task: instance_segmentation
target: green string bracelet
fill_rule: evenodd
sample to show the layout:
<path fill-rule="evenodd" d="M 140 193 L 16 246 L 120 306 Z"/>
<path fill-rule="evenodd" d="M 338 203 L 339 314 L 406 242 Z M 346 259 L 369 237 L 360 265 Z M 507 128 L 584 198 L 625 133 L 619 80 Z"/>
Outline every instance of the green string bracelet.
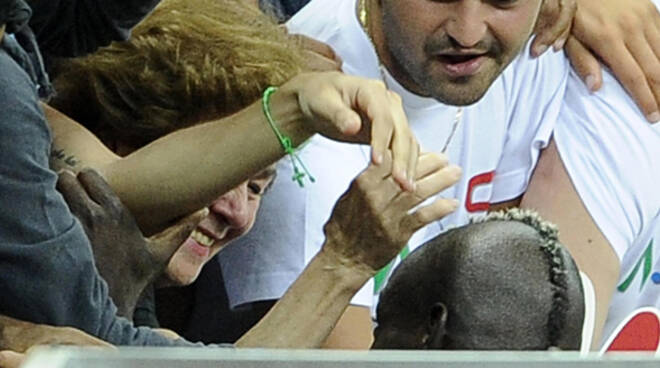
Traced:
<path fill-rule="evenodd" d="M 264 91 L 262 101 L 262 109 L 267 120 L 286 154 L 288 154 L 291 160 L 294 171 L 292 178 L 292 181 L 296 181 L 302 189 L 305 186 L 303 181 L 306 176 L 309 177 L 310 182 L 314 183 L 315 179 L 308 170 L 301 159 L 298 156 L 290 138 L 280 132 L 270 112 L 270 98 L 273 93 L 277 91 L 278 87 L 270 86 Z M 304 172 L 300 170 L 298 163 L 304 171 Z"/>

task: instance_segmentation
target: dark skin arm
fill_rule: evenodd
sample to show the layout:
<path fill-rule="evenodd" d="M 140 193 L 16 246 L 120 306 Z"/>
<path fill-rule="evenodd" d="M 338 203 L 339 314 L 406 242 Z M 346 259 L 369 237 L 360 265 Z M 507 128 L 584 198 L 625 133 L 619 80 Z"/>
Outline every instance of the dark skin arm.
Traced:
<path fill-rule="evenodd" d="M 99 272 L 108 284 L 111 297 L 118 307 L 118 314 L 131 320 L 138 299 L 144 288 L 156 278 L 165 268 L 174 253 L 197 225 L 207 214 L 206 210 L 199 211 L 187 217 L 175 225 L 148 239 L 143 236 L 133 216 L 98 173 L 90 169 L 84 169 L 76 176 L 67 170 L 60 174 L 57 189 L 62 193 L 72 212 L 80 221 L 92 245 L 96 265 Z"/>

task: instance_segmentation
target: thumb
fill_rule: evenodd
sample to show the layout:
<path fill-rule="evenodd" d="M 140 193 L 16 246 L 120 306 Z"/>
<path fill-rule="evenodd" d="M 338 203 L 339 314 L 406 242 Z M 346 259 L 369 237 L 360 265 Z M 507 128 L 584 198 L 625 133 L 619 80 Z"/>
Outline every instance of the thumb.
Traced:
<path fill-rule="evenodd" d="M 151 252 L 157 261 L 165 263 L 170 259 L 182 243 L 189 237 L 191 233 L 202 220 L 207 216 L 209 212 L 208 208 L 204 208 L 182 219 L 172 226 L 154 235 L 149 238 L 149 247 Z"/>

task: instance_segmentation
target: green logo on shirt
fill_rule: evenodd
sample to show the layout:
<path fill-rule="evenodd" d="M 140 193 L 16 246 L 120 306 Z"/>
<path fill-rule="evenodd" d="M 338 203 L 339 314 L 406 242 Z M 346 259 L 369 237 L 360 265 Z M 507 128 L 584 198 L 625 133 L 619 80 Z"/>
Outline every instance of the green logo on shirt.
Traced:
<path fill-rule="evenodd" d="M 396 259 L 394 259 L 386 266 L 379 271 L 374 277 L 374 288 L 373 292 L 375 296 L 380 293 L 384 287 L 392 271 L 392 269 L 395 263 Z M 407 243 L 399 255 L 400 260 L 402 261 L 409 255 L 410 251 L 408 244 Z"/>
<path fill-rule="evenodd" d="M 647 247 L 642 256 L 637 263 L 634 268 L 625 280 L 621 284 L 616 287 L 619 292 L 625 292 L 629 287 L 632 283 L 636 276 L 641 266 L 643 265 L 643 270 L 642 281 L 640 287 L 640 291 L 647 282 L 652 271 L 653 251 L 653 243 L 655 241 L 651 240 Z M 653 274 L 654 284 L 657 277 L 658 273 Z"/>

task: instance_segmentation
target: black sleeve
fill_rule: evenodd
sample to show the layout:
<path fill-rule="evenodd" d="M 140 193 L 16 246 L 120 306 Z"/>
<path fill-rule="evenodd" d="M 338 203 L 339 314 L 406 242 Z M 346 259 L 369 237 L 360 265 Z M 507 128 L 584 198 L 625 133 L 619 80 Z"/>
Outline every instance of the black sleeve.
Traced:
<path fill-rule="evenodd" d="M 108 294 L 107 286 L 96 270 L 90 245 L 79 222 L 73 217 L 61 195 L 55 189 L 57 175 L 48 168 L 50 133 L 33 84 L 25 72 L 0 47 L 0 276 L 0 313 L 23 320 L 59 326 L 72 326 L 116 345 L 192 345 L 184 340 L 171 341 L 146 328 L 135 328 L 131 322 L 116 316 L 116 308 Z"/>
<path fill-rule="evenodd" d="M 130 30 L 152 10 L 158 4 L 159 0 L 30 0 L 29 4 L 34 9 L 30 25 L 36 36 L 43 53 L 51 56 L 70 57 L 79 56 L 93 52 L 100 47 L 106 46 L 113 41 L 126 40 L 130 34 Z"/>
<path fill-rule="evenodd" d="M 154 287 L 152 283 L 145 288 L 137 302 L 133 315 L 133 321 L 136 326 L 144 326 L 154 328 L 159 328 L 160 326 L 156 313 Z"/>

